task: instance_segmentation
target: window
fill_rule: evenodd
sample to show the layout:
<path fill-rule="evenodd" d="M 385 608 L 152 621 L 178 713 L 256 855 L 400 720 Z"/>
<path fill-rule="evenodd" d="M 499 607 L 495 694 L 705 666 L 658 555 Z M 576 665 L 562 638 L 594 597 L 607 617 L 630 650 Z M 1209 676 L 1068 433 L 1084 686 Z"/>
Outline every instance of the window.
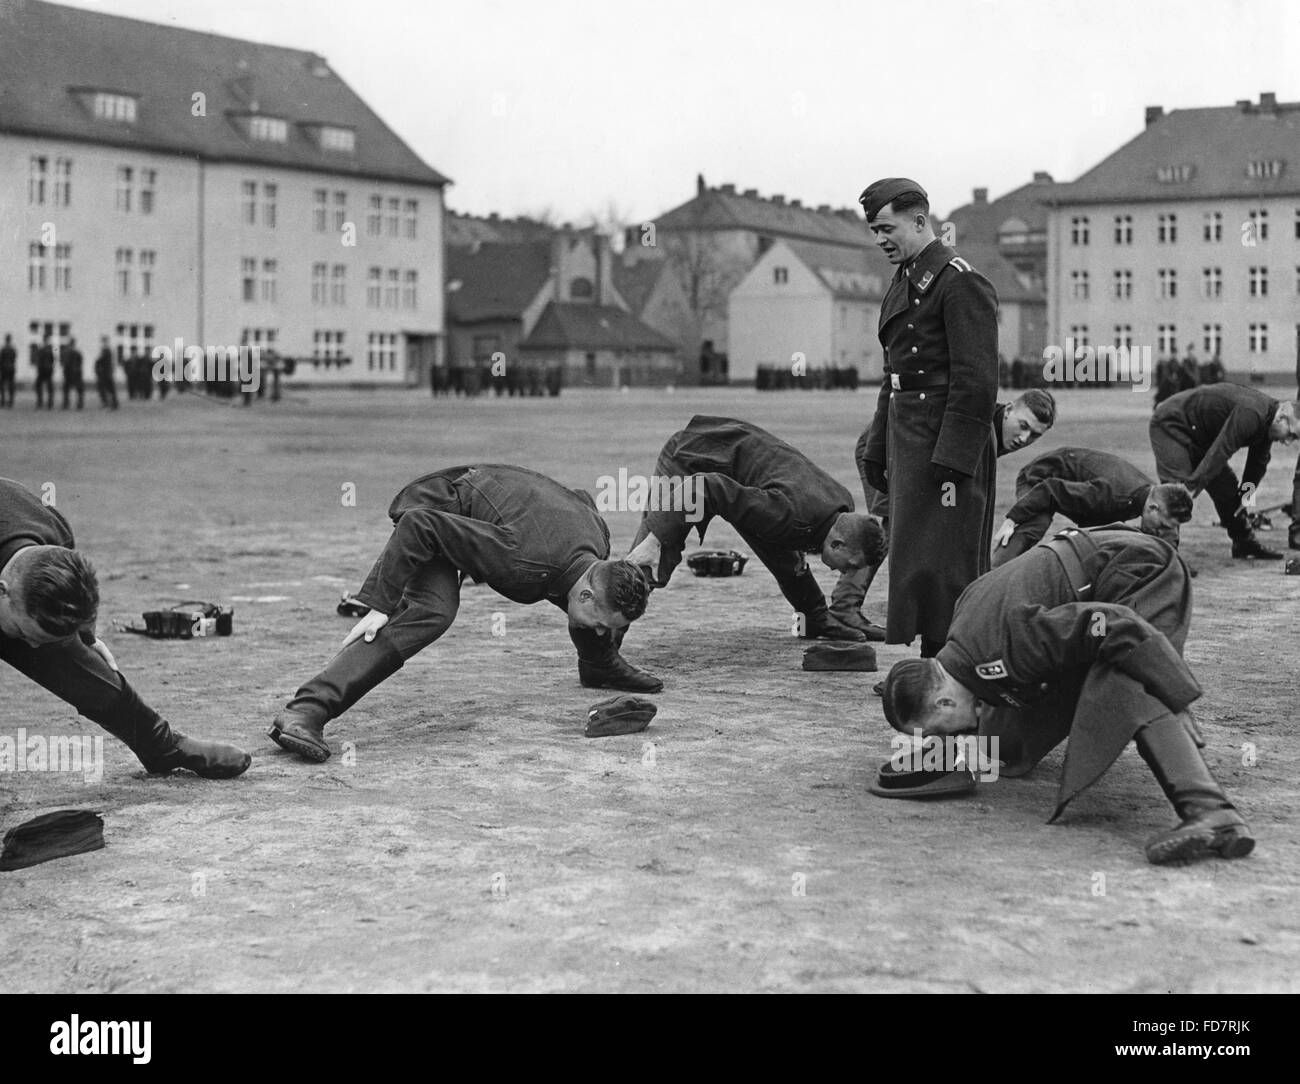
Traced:
<path fill-rule="evenodd" d="M 329 191 L 322 189 L 315 189 L 313 193 L 313 225 L 316 232 L 323 232 L 327 230 Z"/>
<path fill-rule="evenodd" d="M 131 209 L 134 176 L 132 167 L 119 166 L 116 172 L 117 176 L 116 197 L 116 210 L 129 213 Z"/>
<path fill-rule="evenodd" d="M 1114 240 L 1116 245 L 1127 244 L 1131 245 L 1133 240 L 1133 222 L 1132 215 L 1115 215 L 1114 224 Z"/>
<path fill-rule="evenodd" d="M 381 306 L 382 270 L 376 266 L 368 269 L 367 286 L 367 306 L 375 309 Z"/>
<path fill-rule="evenodd" d="M 401 202 L 400 199 L 394 197 L 388 199 L 388 212 L 386 220 L 386 235 L 391 238 L 396 238 L 399 233 L 399 222 Z"/>
<path fill-rule="evenodd" d="M 1221 351 L 1223 333 L 1222 324 L 1205 324 L 1202 329 L 1203 335 L 1203 351 L 1209 358 L 1217 357 Z"/>
<path fill-rule="evenodd" d="M 1076 245 L 1088 245 L 1090 232 L 1090 221 L 1088 216 L 1074 216 L 1071 220 L 1071 244 Z"/>
<path fill-rule="evenodd" d="M 1265 208 L 1249 212 L 1250 227 L 1247 233 L 1257 241 L 1266 241 L 1268 237 L 1268 212 Z"/>
<path fill-rule="evenodd" d="M 1159 324 L 1157 330 L 1157 337 L 1158 341 L 1157 348 L 1161 356 L 1177 356 L 1177 342 L 1176 325 L 1170 324 Z"/>
<path fill-rule="evenodd" d="M 288 124 L 284 119 L 260 115 L 254 115 L 249 118 L 249 135 L 252 140 L 280 143 L 287 143 L 288 131 Z"/>
<path fill-rule="evenodd" d="M 1076 347 L 1085 347 L 1089 345 L 1089 330 L 1087 325 L 1071 325 L 1070 330 L 1070 336 L 1073 340 Z"/>
<path fill-rule="evenodd" d="M 46 201 L 46 196 L 48 173 L 48 159 L 43 156 L 31 156 L 29 162 L 28 205 L 44 205 Z"/>
<path fill-rule="evenodd" d="M 1272 179 L 1281 175 L 1285 164 L 1283 160 L 1273 159 L 1275 160 L 1255 160 L 1248 162 L 1245 173 L 1248 179 Z"/>
<path fill-rule="evenodd" d="M 332 266 L 331 281 L 331 303 L 340 306 L 346 306 L 346 276 L 347 268 L 345 264 L 336 264 Z"/>
<path fill-rule="evenodd" d="M 156 254 L 156 250 L 140 250 L 139 255 L 139 261 L 141 292 L 142 296 L 152 296 L 152 291 Z"/>
<path fill-rule="evenodd" d="M 1128 270 L 1115 270 L 1114 275 L 1114 298 L 1123 300 L 1131 299 L 1132 293 L 1132 272 Z"/>
<path fill-rule="evenodd" d="M 1071 288 L 1073 300 L 1089 300 L 1089 273 L 1085 270 L 1071 271 Z"/>
<path fill-rule="evenodd" d="M 779 285 L 788 283 L 788 268 L 781 266 L 777 266 L 773 268 L 773 283 Z"/>
<path fill-rule="evenodd" d="M 1157 239 L 1159 243 L 1175 243 L 1177 236 L 1177 216 L 1173 213 L 1165 213 L 1158 216 Z"/>
<path fill-rule="evenodd" d="M 133 96 L 100 92 L 96 92 L 92 101 L 92 111 L 96 119 L 134 123 L 136 119 L 136 100 Z"/>
<path fill-rule="evenodd" d="M 333 331 L 327 330 L 315 330 L 313 334 L 313 366 L 319 368 L 322 361 L 328 369 L 332 363 L 339 362 L 343 357 L 344 332 L 340 330 Z"/>
<path fill-rule="evenodd" d="M 241 258 L 241 268 L 242 300 L 246 302 L 252 302 L 256 300 L 256 282 L 257 262 L 255 258 Z"/>
<path fill-rule="evenodd" d="M 273 259 L 266 259 L 262 260 L 261 298 L 262 302 L 274 304 L 276 300 L 276 287 L 277 261 Z"/>
<path fill-rule="evenodd" d="M 1127 324 L 1123 325 L 1115 325 L 1114 332 L 1114 345 L 1118 348 L 1132 348 L 1132 326 Z"/>
<path fill-rule="evenodd" d="M 1217 267 L 1205 267 L 1203 271 L 1203 294 L 1208 300 L 1222 297 L 1222 270 Z"/>
<path fill-rule="evenodd" d="M 1173 269 L 1158 269 L 1159 295 L 1161 299 L 1172 299 L 1177 297 L 1177 272 Z"/>
<path fill-rule="evenodd" d="M 263 225 L 269 228 L 276 228 L 276 205 L 278 190 L 277 184 L 263 183 Z"/>
<path fill-rule="evenodd" d="M 1222 213 L 1216 212 L 1205 212 L 1203 223 L 1203 239 L 1207 242 L 1218 242 L 1222 240 Z"/>
<path fill-rule="evenodd" d="M 418 273 L 414 270 L 409 270 L 404 273 L 404 279 L 402 297 L 402 307 L 408 309 L 416 309 L 418 294 Z"/>
<path fill-rule="evenodd" d="M 390 268 L 387 272 L 386 283 L 384 291 L 384 308 L 398 308 L 400 288 L 400 270 Z"/>
<path fill-rule="evenodd" d="M 327 278 L 328 268 L 326 263 L 316 263 L 311 266 L 311 299 L 313 304 L 325 305 L 327 297 Z"/>
<path fill-rule="evenodd" d="M 53 202 L 55 207 L 69 207 L 71 200 L 71 170 L 72 164 L 70 158 L 56 158 L 53 192 Z"/>
<path fill-rule="evenodd" d="M 347 217 L 347 195 L 346 191 L 335 191 L 333 196 L 334 200 L 334 228 L 336 232 L 341 232 L 344 228 Z"/>
<path fill-rule="evenodd" d="M 116 324 L 115 335 L 117 354 L 119 361 L 133 351 L 147 357 L 153 348 L 154 325 L 130 324 Z"/>
<path fill-rule="evenodd" d="M 367 363 L 369 371 L 391 371 L 395 369 L 397 335 L 393 333 L 383 333 L 371 332 L 368 336 Z"/>
<path fill-rule="evenodd" d="M 381 195 L 371 195 L 369 199 L 369 210 L 367 216 L 367 235 L 372 236 L 379 236 L 382 231 L 382 219 L 383 201 Z"/>
<path fill-rule="evenodd" d="M 46 288 L 46 260 L 44 246 L 39 242 L 31 242 L 29 246 L 28 277 L 29 281 L 29 292 L 44 292 Z"/>
<path fill-rule="evenodd" d="M 1268 323 L 1250 323 L 1249 328 L 1249 349 L 1252 354 L 1268 353 Z"/>
<path fill-rule="evenodd" d="M 404 215 L 405 237 L 410 240 L 417 240 L 418 201 L 414 199 L 407 199 L 404 204 Z"/>
<path fill-rule="evenodd" d="M 117 248 L 115 258 L 115 274 L 118 296 L 130 296 L 131 274 L 134 254 L 131 248 Z"/>
<path fill-rule="evenodd" d="M 571 299 L 579 300 L 592 299 L 594 296 L 594 286 L 591 280 L 585 277 L 580 276 L 571 279 L 569 291 Z"/>
<path fill-rule="evenodd" d="M 1249 296 L 1253 298 L 1262 298 L 1268 296 L 1268 267 L 1250 267 L 1249 272 Z"/>
<path fill-rule="evenodd" d="M 71 289 L 70 244 L 62 243 L 55 245 L 54 270 L 54 278 L 53 287 L 55 292 L 66 292 Z"/>
<path fill-rule="evenodd" d="M 244 224 L 256 225 L 257 197 L 257 184 L 253 181 L 242 181 L 241 185 L 242 201 L 242 216 Z"/>
<path fill-rule="evenodd" d="M 1296 273 L 1296 290 L 1297 294 L 1300 294 L 1300 265 L 1297 265 L 1295 269 Z"/>
<path fill-rule="evenodd" d="M 152 214 L 154 209 L 154 202 L 157 179 L 157 171 L 152 169 L 141 169 L 140 174 L 139 208 L 141 214 Z"/>
<path fill-rule="evenodd" d="M 351 153 L 355 152 L 355 132 L 351 129 L 332 126 L 321 126 L 319 136 L 320 145 L 323 150 Z"/>
<path fill-rule="evenodd" d="M 1295 217 L 1294 230 L 1296 239 L 1300 239 L 1300 208 L 1297 208 L 1295 212 Z"/>

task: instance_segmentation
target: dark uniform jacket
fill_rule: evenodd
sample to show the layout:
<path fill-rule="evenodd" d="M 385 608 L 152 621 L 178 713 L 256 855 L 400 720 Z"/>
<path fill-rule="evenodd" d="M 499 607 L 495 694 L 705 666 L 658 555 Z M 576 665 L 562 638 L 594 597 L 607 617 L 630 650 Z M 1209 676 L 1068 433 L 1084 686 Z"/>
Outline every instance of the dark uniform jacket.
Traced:
<path fill-rule="evenodd" d="M 1157 406 L 1152 421 L 1201 460 L 1186 483 L 1195 493 L 1202 490 L 1227 466 L 1232 455 L 1242 448 L 1250 449 L 1242 475 L 1242 483 L 1257 487 L 1264 475 L 1271 457 L 1269 429 L 1279 407 L 1278 401 L 1254 389 L 1231 382 L 1194 388 L 1172 396 Z"/>
<path fill-rule="evenodd" d="M 16 368 L 16 349 L 11 345 L 9 346 L 0 346 L 0 373 L 13 373 Z"/>
<path fill-rule="evenodd" d="M 1164 541 L 1123 526 L 1088 531 L 1072 530 L 975 580 L 959 599 L 947 641 L 936 658 L 960 683 L 996 709 L 981 722 L 980 732 L 1000 737 L 1000 756 L 1020 774 L 1067 736 L 1070 740 L 1055 813 L 1105 771 L 1142 726 L 1168 713 L 1181 712 L 1202 693 L 1181 655 L 1191 619 L 1191 580 L 1181 556 Z"/>
<path fill-rule="evenodd" d="M 698 524 L 701 540 L 710 520 L 715 516 L 731 524 L 746 540 L 765 548 L 808 552 L 820 549 L 839 514 L 854 511 L 853 499 L 849 491 L 794 447 L 752 423 L 729 418 L 697 415 L 665 444 L 655 470 L 664 476 L 702 476 L 703 517 Z M 663 542 L 681 531 L 683 517 L 678 513 L 648 510 L 643 521 Z"/>
<path fill-rule="evenodd" d="M 105 382 L 111 381 L 113 376 L 113 355 L 111 350 L 105 346 L 101 351 L 95 362 L 95 374 L 98 381 Z"/>
<path fill-rule="evenodd" d="M 38 374 L 43 376 L 52 375 L 55 364 L 54 348 L 48 344 L 44 344 L 36 351 L 36 367 Z"/>
<path fill-rule="evenodd" d="M 392 614 L 417 567 L 441 557 L 475 581 L 485 583 L 510 600 L 527 604 L 547 600 L 566 609 L 568 592 L 592 564 L 609 556 L 610 533 L 589 494 L 569 489 L 543 475 L 517 466 L 486 464 L 443 469 L 413 481 L 396 496 L 389 509 L 395 531 L 357 596 L 362 602 L 381 613 Z"/>
<path fill-rule="evenodd" d="M 0 570 L 21 549 L 35 545 L 49 545 L 72 549 L 76 548 L 72 531 L 64 516 L 54 508 L 46 505 L 33 493 L 15 481 L 0 478 Z M 84 629 L 79 636 L 88 644 L 93 643 L 95 638 L 93 631 Z"/>
<path fill-rule="evenodd" d="M 998 385 L 997 295 L 990 282 L 937 239 L 894 276 L 880 309 L 879 336 L 884 352 L 884 378 L 864 458 L 885 467 L 889 480 L 891 568 L 886 643 L 909 643 L 917 636 L 942 643 L 955 601 L 967 584 L 989 568 L 995 477 L 995 438 L 992 428 Z M 943 501 L 941 487 L 929 477 L 931 463 L 959 471 L 964 477 Z M 941 385 L 907 390 L 911 380 L 941 380 Z"/>
<path fill-rule="evenodd" d="M 1083 527 L 1095 527 L 1124 521 L 1140 516 L 1154 482 L 1128 461 L 1112 454 L 1082 447 L 1061 447 L 1038 456 L 1022 469 L 1017 479 L 1017 494 L 1023 494 L 1005 515 L 1014 523 L 1022 524 L 1039 515 L 1063 514 Z"/>
<path fill-rule="evenodd" d="M 82 378 L 84 361 L 83 355 L 77 348 L 64 348 L 60 354 L 60 362 L 65 378 L 74 382 Z"/>

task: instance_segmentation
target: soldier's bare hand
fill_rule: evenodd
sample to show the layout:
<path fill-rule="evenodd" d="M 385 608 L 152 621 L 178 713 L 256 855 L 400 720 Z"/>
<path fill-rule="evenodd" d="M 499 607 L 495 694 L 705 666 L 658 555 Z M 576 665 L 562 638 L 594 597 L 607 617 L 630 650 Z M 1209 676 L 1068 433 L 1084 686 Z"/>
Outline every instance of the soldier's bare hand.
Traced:
<path fill-rule="evenodd" d="M 93 644 L 90 645 L 91 649 L 97 653 L 113 671 L 118 672 L 119 668 L 108 646 L 101 639 L 96 638 Z"/>
<path fill-rule="evenodd" d="M 1016 524 L 1009 519 L 1005 519 L 993 536 L 994 547 L 998 546 L 1005 547 L 1009 542 L 1016 530 Z"/>
<path fill-rule="evenodd" d="M 371 609 L 371 612 L 357 622 L 343 641 L 342 646 L 346 647 L 355 641 L 364 637 L 365 642 L 369 643 L 373 640 L 377 632 L 389 622 L 389 615 Z"/>

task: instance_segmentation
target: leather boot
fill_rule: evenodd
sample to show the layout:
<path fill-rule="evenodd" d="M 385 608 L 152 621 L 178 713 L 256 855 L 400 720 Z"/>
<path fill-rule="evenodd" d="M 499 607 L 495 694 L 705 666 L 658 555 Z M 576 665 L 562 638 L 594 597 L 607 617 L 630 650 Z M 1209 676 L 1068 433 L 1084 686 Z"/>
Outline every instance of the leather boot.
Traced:
<path fill-rule="evenodd" d="M 299 689 L 293 700 L 276 716 L 267 732 L 268 736 L 283 748 L 313 762 L 321 763 L 328 759 L 331 752 L 322 734 L 326 723 L 344 712 L 380 683 L 401 669 L 405 665 L 400 653 L 380 636 L 371 641 L 357 640 L 338 653 L 325 670 Z"/>
<path fill-rule="evenodd" d="M 664 683 L 649 672 L 627 662 L 619 652 L 625 630 L 620 630 L 612 636 L 603 636 L 592 629 L 570 624 L 569 635 L 577 650 L 580 682 L 583 686 L 595 688 L 611 688 L 633 692 L 660 692 Z"/>
<path fill-rule="evenodd" d="M 1146 845 L 1147 859 L 1154 864 L 1193 861 L 1208 857 L 1239 858 L 1250 854 L 1254 847 L 1254 840 L 1247 825 L 1211 774 L 1198 748 L 1188 719 L 1181 714 L 1165 716 L 1142 728 L 1135 737 L 1137 749 L 1150 768 L 1181 820 L 1180 825 L 1149 840 Z"/>
<path fill-rule="evenodd" d="M 1282 552 L 1266 547 L 1255 538 L 1253 532 L 1243 537 L 1233 539 L 1231 555 L 1235 559 L 1281 560 L 1284 556 Z"/>
<path fill-rule="evenodd" d="M 176 769 L 186 769 L 204 778 L 225 779 L 240 776 L 252 764 L 250 755 L 238 747 L 224 743 L 197 740 L 172 730 L 168 722 L 145 704 L 123 676 L 119 675 L 121 689 L 119 701 L 110 714 L 93 720 L 124 742 L 135 754 L 149 774 L 166 774 Z"/>
<path fill-rule="evenodd" d="M 805 617 L 801 638 L 861 642 L 867 639 L 864 633 L 841 623 L 831 615 L 824 596 L 811 570 L 805 567 L 800 573 L 788 579 L 778 581 L 782 593 L 796 611 Z"/>
<path fill-rule="evenodd" d="M 832 617 L 845 626 L 861 631 L 868 641 L 884 642 L 885 629 L 868 619 L 861 611 L 861 606 L 880 567 L 877 563 L 855 571 L 842 573 L 833 590 L 829 607 Z"/>

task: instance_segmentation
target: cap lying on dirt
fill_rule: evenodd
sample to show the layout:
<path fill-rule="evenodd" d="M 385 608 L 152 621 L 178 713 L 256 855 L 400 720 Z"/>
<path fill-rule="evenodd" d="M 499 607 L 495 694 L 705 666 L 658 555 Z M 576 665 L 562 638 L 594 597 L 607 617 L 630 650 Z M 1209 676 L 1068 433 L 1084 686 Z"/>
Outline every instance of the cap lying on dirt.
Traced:
<path fill-rule="evenodd" d="M 621 695 L 599 702 L 589 709 L 585 737 L 597 737 L 635 733 L 645 730 L 657 712 L 656 704 L 646 698 L 632 695 Z"/>
<path fill-rule="evenodd" d="M 5 835 L 2 854 L 0 858 L 0 870 L 6 871 L 22 869 L 54 859 L 97 850 L 104 847 L 102 818 L 95 813 L 79 810 L 63 810 L 41 815 L 11 829 Z"/>
<path fill-rule="evenodd" d="M 805 671 L 847 671 L 872 672 L 878 670 L 875 650 L 868 643 L 817 643 L 805 649 L 802 667 Z"/>

